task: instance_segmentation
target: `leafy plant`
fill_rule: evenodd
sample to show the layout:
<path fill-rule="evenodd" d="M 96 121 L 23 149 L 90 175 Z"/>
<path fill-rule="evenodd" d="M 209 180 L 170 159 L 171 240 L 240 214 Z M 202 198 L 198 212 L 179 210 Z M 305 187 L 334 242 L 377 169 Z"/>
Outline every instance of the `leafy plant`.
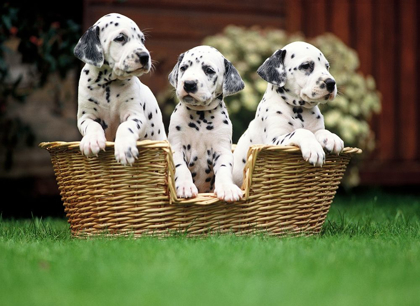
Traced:
<path fill-rule="evenodd" d="M 62 78 L 66 77 L 67 72 L 78 65 L 78 61 L 73 55 L 72 51 L 80 36 L 81 27 L 71 20 L 59 18 L 51 20 L 43 15 L 15 7 L 10 3 L 6 2 L 0 6 L 0 132 L 0 141 L 5 150 L 6 157 L 3 168 L 11 169 L 13 152 L 19 144 L 30 145 L 34 142 L 35 136 L 30 126 L 21 119 L 9 116 L 8 112 L 11 101 L 25 102 L 27 96 L 37 89 L 44 86 L 52 74 L 57 74 Z M 24 65 L 23 71 L 16 76 L 15 67 L 7 60 L 11 58 L 20 58 L 20 65 Z"/>

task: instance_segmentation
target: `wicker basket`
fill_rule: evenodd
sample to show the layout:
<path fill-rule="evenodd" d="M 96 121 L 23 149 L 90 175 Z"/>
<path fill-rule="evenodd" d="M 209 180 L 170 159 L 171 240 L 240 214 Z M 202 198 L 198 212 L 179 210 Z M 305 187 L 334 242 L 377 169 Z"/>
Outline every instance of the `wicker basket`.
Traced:
<path fill-rule="evenodd" d="M 92 235 L 131 235 L 135 236 L 152 235 L 164 236 L 176 233 L 184 233 L 189 236 L 203 235 L 211 233 L 224 233 L 249 234 L 263 232 L 269 235 L 310 235 L 319 233 L 346 167 L 352 155 L 362 151 L 356 148 L 345 148 L 343 153 L 338 156 L 329 154 L 322 168 L 312 166 L 303 160 L 299 148 L 293 147 L 256 145 L 251 147 L 245 167 L 244 192 L 243 200 L 233 203 L 221 202 L 211 194 L 200 194 L 195 199 L 176 199 L 172 153 L 168 141 L 142 141 L 138 143 L 139 157 L 132 167 L 122 166 L 115 161 L 113 143 L 107 142 L 106 152 L 100 152 L 98 158 L 87 158 L 81 155 L 78 142 L 62 142 L 40 143 L 41 147 L 47 149 L 50 153 L 60 192 L 73 236 L 80 237 Z"/>

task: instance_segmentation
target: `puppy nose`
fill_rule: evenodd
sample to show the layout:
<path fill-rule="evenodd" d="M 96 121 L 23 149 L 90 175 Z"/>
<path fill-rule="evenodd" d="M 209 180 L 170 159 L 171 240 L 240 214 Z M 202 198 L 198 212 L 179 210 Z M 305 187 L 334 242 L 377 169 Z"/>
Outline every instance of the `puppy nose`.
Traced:
<path fill-rule="evenodd" d="M 140 62 L 143 66 L 148 64 L 149 60 L 149 54 L 146 52 L 138 52 L 136 53 L 139 58 Z"/>
<path fill-rule="evenodd" d="M 332 78 L 329 78 L 324 81 L 326 85 L 326 87 L 328 91 L 329 93 L 330 91 L 330 93 L 334 91 L 336 83 Z"/>
<path fill-rule="evenodd" d="M 194 81 L 185 81 L 183 86 L 185 91 L 188 92 L 195 93 L 193 92 L 197 91 L 197 83 Z"/>

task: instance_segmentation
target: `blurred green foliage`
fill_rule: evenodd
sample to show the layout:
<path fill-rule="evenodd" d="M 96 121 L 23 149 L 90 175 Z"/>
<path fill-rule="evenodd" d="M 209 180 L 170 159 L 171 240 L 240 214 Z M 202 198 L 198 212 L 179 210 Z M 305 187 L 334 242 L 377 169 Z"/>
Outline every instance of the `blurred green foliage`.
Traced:
<path fill-rule="evenodd" d="M 29 11 L 22 8 L 14 7 L 13 3 L 5 2 L 0 5 L 0 137 L 0 144 L 6 155 L 5 162 L 0 167 L 6 169 L 11 169 L 13 152 L 18 144 L 29 145 L 33 144 L 35 137 L 30 126 L 21 119 L 9 115 L 8 110 L 12 101 L 25 102 L 26 97 L 38 88 L 43 87 L 51 74 L 56 74 L 64 79 L 68 71 L 78 66 L 79 62 L 73 55 L 73 49 L 81 34 L 81 26 L 69 19 L 61 18 L 51 20 L 44 14 Z M 22 69 L 23 73 L 30 74 L 34 71 L 35 75 L 16 75 L 11 72 L 15 67 L 6 60 L 11 55 L 16 57 L 17 53 L 20 57 L 21 64 L 25 64 L 32 69 Z M 31 80 L 28 84 L 22 84 L 24 77 Z"/>
<path fill-rule="evenodd" d="M 358 71 L 359 61 L 356 51 L 348 47 L 338 38 L 331 34 L 325 34 L 312 39 L 306 39 L 301 33 L 289 34 L 282 30 L 272 29 L 263 29 L 259 27 L 244 28 L 235 26 L 228 26 L 222 33 L 205 38 L 203 44 L 215 47 L 238 69 L 245 83 L 245 89 L 239 93 L 225 98 L 234 129 L 233 140 L 234 144 L 246 129 L 250 121 L 254 118 L 257 106 L 265 92 L 267 83 L 255 73 L 260 65 L 277 50 L 294 41 L 306 41 L 314 45 L 321 50 L 329 61 L 331 66 L 330 71 L 337 81 L 338 87 L 338 94 L 334 101 L 320 107 L 325 119 L 326 128 L 340 136 L 344 141 L 346 146 L 358 147 L 367 152 L 372 151 L 375 145 L 374 134 L 370 128 L 369 123 L 372 114 L 380 112 L 381 106 L 381 98 L 379 93 L 376 89 L 375 81 L 372 76 L 365 77 Z M 161 95 L 160 100 L 164 106 L 164 112 L 168 117 L 173 109 L 175 101 L 173 90 L 169 90 Z M 346 186 L 353 186 L 358 184 L 358 164 L 356 160 L 349 167 L 345 180 Z"/>

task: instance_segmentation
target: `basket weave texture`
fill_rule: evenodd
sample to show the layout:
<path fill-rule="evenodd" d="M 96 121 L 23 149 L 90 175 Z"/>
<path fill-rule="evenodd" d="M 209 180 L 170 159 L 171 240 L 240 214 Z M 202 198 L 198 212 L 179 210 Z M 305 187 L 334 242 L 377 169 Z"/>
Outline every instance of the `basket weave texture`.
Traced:
<path fill-rule="evenodd" d="M 220 201 L 212 194 L 203 193 L 192 199 L 177 199 L 174 180 L 175 169 L 169 143 L 165 141 L 138 141 L 139 159 L 131 166 L 123 166 L 116 162 L 114 156 L 114 145 L 111 141 L 107 143 L 105 152 L 100 152 L 98 157 L 86 158 L 80 153 L 79 142 L 59 142 L 41 143 L 40 147 L 47 149 L 50 154 L 59 189 L 73 237 L 83 237 L 93 235 L 133 235 L 134 237 L 148 235 L 166 236 L 176 233 L 184 233 L 188 236 L 205 235 L 211 233 L 222 233 L 249 234 L 263 232 L 269 235 L 281 236 L 286 235 L 312 235 L 320 232 L 339 184 L 352 155 L 360 153 L 360 148 L 345 148 L 341 155 L 327 155 L 327 159 L 322 168 L 312 166 L 303 160 L 298 147 L 254 145 L 250 149 L 244 171 L 244 197 L 241 201 L 230 203 Z"/>

